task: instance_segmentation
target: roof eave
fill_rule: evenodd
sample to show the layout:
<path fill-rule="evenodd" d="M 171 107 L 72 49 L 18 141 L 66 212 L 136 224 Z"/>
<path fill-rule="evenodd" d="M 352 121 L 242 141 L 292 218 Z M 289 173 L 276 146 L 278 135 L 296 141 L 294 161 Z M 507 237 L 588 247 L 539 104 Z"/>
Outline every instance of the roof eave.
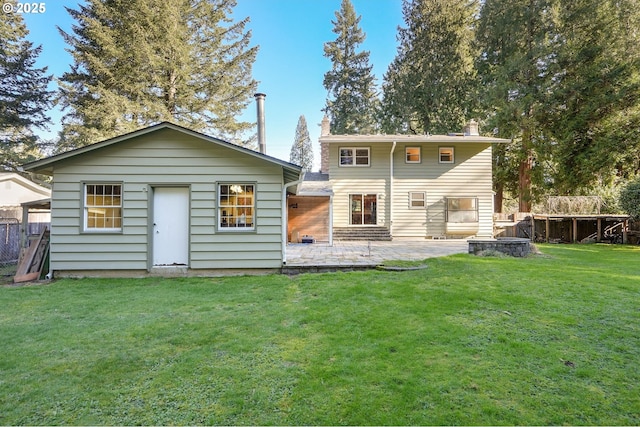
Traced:
<path fill-rule="evenodd" d="M 510 139 L 499 138 L 474 135 L 396 135 L 380 134 L 378 135 L 326 135 L 319 138 L 320 143 L 372 143 L 376 142 L 387 143 L 397 142 L 410 143 L 495 143 L 511 143 Z"/>

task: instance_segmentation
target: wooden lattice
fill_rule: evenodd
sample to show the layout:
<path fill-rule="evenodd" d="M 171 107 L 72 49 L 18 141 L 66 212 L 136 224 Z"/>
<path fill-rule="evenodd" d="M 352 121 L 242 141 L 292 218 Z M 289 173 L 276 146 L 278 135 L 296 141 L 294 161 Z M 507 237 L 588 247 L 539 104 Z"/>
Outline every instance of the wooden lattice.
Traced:
<path fill-rule="evenodd" d="M 600 214 L 603 201 L 601 197 L 597 196 L 550 196 L 548 200 L 548 214 L 555 214 L 578 215 L 593 215 Z"/>

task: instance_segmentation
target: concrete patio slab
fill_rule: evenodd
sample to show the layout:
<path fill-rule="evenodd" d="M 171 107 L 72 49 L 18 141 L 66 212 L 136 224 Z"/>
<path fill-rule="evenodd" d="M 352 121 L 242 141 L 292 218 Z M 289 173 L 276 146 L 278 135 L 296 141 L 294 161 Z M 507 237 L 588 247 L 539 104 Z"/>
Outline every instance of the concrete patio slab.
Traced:
<path fill-rule="evenodd" d="M 364 242 L 354 241 L 336 241 L 332 247 L 325 243 L 305 244 L 288 244 L 287 249 L 287 260 L 285 269 L 315 269 L 319 271 L 325 271 L 343 269 L 358 269 L 371 268 L 391 260 L 421 260 L 434 257 L 445 256 L 460 253 L 468 253 L 468 240 L 425 240 L 421 241 Z"/>

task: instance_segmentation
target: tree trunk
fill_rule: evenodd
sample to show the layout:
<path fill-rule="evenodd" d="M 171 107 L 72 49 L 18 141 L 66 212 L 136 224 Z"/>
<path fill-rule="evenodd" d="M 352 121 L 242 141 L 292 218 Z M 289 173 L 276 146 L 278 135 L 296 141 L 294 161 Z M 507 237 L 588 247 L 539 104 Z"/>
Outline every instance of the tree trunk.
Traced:
<path fill-rule="evenodd" d="M 502 213 L 503 209 L 504 189 L 504 183 L 500 182 L 496 182 L 496 186 L 494 198 L 494 213 Z"/>
<path fill-rule="evenodd" d="M 168 81 L 168 86 L 165 92 L 165 104 L 168 111 L 171 116 L 175 116 L 176 110 L 176 102 L 177 84 L 176 86 L 177 76 L 175 70 L 172 70 L 167 73 Z"/>
<path fill-rule="evenodd" d="M 531 201 L 532 197 L 531 192 L 531 177 L 533 158 L 529 149 L 526 149 L 525 154 L 525 158 L 520 162 L 519 169 L 519 183 L 518 187 L 519 193 L 519 212 L 531 212 Z"/>
<path fill-rule="evenodd" d="M 532 193 L 531 195 L 533 157 L 531 149 L 531 140 L 532 138 L 530 129 L 526 128 L 522 130 L 522 149 L 523 157 L 519 165 L 519 180 L 518 184 L 519 200 L 519 212 L 531 212 L 531 207 Z"/>

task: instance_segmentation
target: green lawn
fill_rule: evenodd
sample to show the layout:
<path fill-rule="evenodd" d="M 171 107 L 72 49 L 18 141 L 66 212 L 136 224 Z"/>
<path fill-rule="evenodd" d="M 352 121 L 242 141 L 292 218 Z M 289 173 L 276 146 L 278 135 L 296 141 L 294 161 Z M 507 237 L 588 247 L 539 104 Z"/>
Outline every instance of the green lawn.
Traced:
<path fill-rule="evenodd" d="M 428 269 L 402 272 L 375 271 L 293 276 L 123 280 L 60 280 L 46 285 L 0 287 L 0 425 L 11 424 L 226 424 L 324 424 L 414 424 L 640 425 L 640 246 L 575 245 L 541 245 L 542 254 L 524 259 L 462 255 L 427 260 Z"/>

